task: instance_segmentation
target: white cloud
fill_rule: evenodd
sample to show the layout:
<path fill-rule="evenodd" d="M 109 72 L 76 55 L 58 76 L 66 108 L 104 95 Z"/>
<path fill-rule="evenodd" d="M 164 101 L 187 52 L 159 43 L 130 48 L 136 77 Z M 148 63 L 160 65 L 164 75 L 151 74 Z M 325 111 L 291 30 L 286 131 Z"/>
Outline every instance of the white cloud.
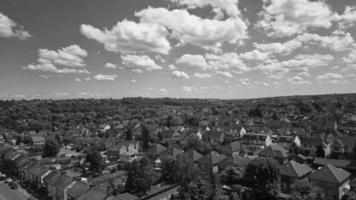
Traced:
<path fill-rule="evenodd" d="M 176 3 L 180 5 L 183 5 L 190 9 L 201 8 L 205 7 L 210 6 L 213 8 L 214 12 L 221 13 L 222 11 L 226 12 L 227 15 L 234 17 L 240 16 L 240 12 L 238 8 L 238 0 L 167 0 Z"/>
<path fill-rule="evenodd" d="M 281 61 L 275 59 L 273 60 L 269 60 L 263 64 L 257 66 L 256 69 L 263 71 L 266 74 L 273 78 L 281 79 L 286 74 L 291 71 L 300 73 L 303 72 L 308 72 L 310 68 L 320 67 L 322 66 L 326 66 L 335 58 L 329 54 L 302 54 L 297 56 L 292 59 Z"/>
<path fill-rule="evenodd" d="M 131 70 L 137 73 L 144 73 L 142 72 L 147 71 L 149 72 L 162 69 L 162 67 L 156 64 L 154 60 L 152 60 L 149 56 L 145 55 L 121 55 L 121 58 L 124 65 L 126 65 L 126 68 Z"/>
<path fill-rule="evenodd" d="M 102 30 L 86 24 L 82 24 L 80 28 L 81 33 L 89 39 L 93 39 L 105 45 L 106 50 L 116 52 L 128 53 L 145 52 L 154 52 L 164 54 L 168 54 L 171 48 L 170 44 L 166 37 L 170 34 L 169 33 L 164 26 L 158 24 L 146 23 L 136 23 L 132 21 L 124 20 L 114 25 L 111 30 L 106 29 Z"/>
<path fill-rule="evenodd" d="M 209 67 L 206 61 L 204 56 L 200 55 L 183 54 L 185 55 L 181 56 L 177 61 L 176 59 L 176 64 L 185 65 L 193 67 L 197 67 L 203 69 L 201 70 L 205 70 L 209 68 Z"/>
<path fill-rule="evenodd" d="M 137 81 L 133 79 L 130 81 L 133 83 L 137 83 Z"/>
<path fill-rule="evenodd" d="M 254 50 L 240 54 L 240 57 L 245 60 L 266 60 L 268 58 L 268 54 L 260 51 L 256 49 L 254 49 Z"/>
<path fill-rule="evenodd" d="M 175 65 L 171 64 L 167 67 L 172 70 L 176 70 L 177 68 Z"/>
<path fill-rule="evenodd" d="M 197 90 L 193 87 L 191 86 L 183 86 L 182 89 L 184 92 L 192 92 Z"/>
<path fill-rule="evenodd" d="M 346 7 L 343 14 L 340 15 L 336 13 L 333 18 L 333 20 L 339 22 L 340 26 L 342 29 L 347 28 L 353 26 L 356 22 L 356 6 L 350 7 L 352 6 L 346 6 Z"/>
<path fill-rule="evenodd" d="M 244 79 L 240 79 L 241 84 L 246 86 L 251 85 L 251 83 L 249 79 L 247 78 L 242 78 Z"/>
<path fill-rule="evenodd" d="M 353 49 L 348 55 L 342 58 L 343 62 L 347 64 L 349 68 L 355 69 L 356 71 L 356 49 Z"/>
<path fill-rule="evenodd" d="M 118 67 L 114 64 L 110 63 L 107 63 L 103 66 L 106 68 L 110 68 L 114 69 Z"/>
<path fill-rule="evenodd" d="M 224 71 L 216 71 L 216 75 L 217 74 L 223 77 L 228 78 L 233 78 L 233 76 L 230 72 Z"/>
<path fill-rule="evenodd" d="M 205 73 L 194 73 L 193 77 L 194 76 L 196 78 L 203 78 L 201 79 L 206 78 L 210 78 L 213 76 L 211 74 Z"/>
<path fill-rule="evenodd" d="M 182 71 L 173 71 L 172 74 L 172 78 L 175 79 L 188 79 L 190 78 L 188 74 Z"/>
<path fill-rule="evenodd" d="M 311 84 L 311 82 L 309 81 L 304 80 L 302 77 L 298 76 L 293 76 L 295 77 L 291 77 L 287 79 L 290 83 L 294 84 L 298 84 L 302 85 L 307 84 Z"/>
<path fill-rule="evenodd" d="M 223 21 L 214 19 L 203 19 L 195 15 L 191 15 L 188 11 L 176 9 L 174 10 L 168 10 L 165 8 L 152 8 L 148 8 L 136 13 L 136 16 L 140 17 L 142 22 L 147 23 L 157 23 L 164 26 L 172 32 L 170 36 L 180 41 L 180 43 L 185 44 L 189 43 L 209 50 L 220 51 L 223 44 L 224 43 L 236 44 L 243 39 L 247 38 L 247 26 L 241 18 L 237 17 L 233 18 L 229 18 Z"/>
<path fill-rule="evenodd" d="M 297 0 L 263 0 L 264 2 L 263 10 L 261 13 L 263 19 L 259 21 L 257 26 L 262 28 L 268 32 L 266 33 L 270 36 L 277 37 L 290 36 L 304 32 L 311 28 L 327 28 L 331 27 L 332 23 L 332 12 L 328 5 L 323 1 Z"/>
<path fill-rule="evenodd" d="M 0 12 L 0 37 L 7 38 L 17 38 L 21 40 L 23 40 L 27 39 L 31 37 L 31 34 L 27 31 L 24 30 L 22 26 L 17 24 L 16 22 L 12 20 L 7 16 Z"/>
<path fill-rule="evenodd" d="M 83 49 L 82 49 L 77 45 L 70 45 L 72 46 L 65 47 L 58 50 L 39 49 L 39 56 L 37 60 L 37 64 L 31 64 L 27 66 L 23 67 L 23 69 L 38 71 L 43 71 L 47 72 L 67 74 L 70 73 L 89 73 L 89 71 L 85 69 L 72 69 L 75 68 L 82 68 L 86 66 L 86 64 L 83 59 L 87 56 L 87 52 Z"/>
<path fill-rule="evenodd" d="M 261 51 L 262 52 L 268 53 L 269 55 L 273 55 L 278 54 L 287 55 L 294 51 L 296 49 L 302 46 L 302 43 L 299 41 L 295 40 L 291 40 L 284 43 L 277 43 L 279 42 L 273 43 L 264 43 L 262 44 L 258 43 L 254 43 L 255 48 Z"/>
<path fill-rule="evenodd" d="M 160 93 L 165 94 L 169 93 L 168 92 L 166 89 L 162 88 L 158 91 L 160 91 Z"/>
<path fill-rule="evenodd" d="M 335 73 L 325 73 L 325 74 L 317 76 L 316 79 L 317 80 L 329 80 L 338 79 L 342 79 L 344 78 L 343 75 Z"/>
<path fill-rule="evenodd" d="M 114 81 L 117 77 L 117 75 L 107 75 L 97 74 L 99 75 L 95 75 L 93 78 L 97 80 L 112 81 Z"/>

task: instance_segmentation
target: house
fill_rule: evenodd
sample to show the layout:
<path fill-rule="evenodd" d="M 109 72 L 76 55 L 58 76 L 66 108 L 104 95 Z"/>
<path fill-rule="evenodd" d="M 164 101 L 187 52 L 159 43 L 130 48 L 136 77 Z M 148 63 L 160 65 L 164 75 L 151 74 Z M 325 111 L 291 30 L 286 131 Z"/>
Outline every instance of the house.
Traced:
<path fill-rule="evenodd" d="M 191 149 L 185 152 L 185 154 L 187 154 L 189 158 L 191 158 L 193 162 L 196 162 L 204 156 L 202 155 L 196 151 Z"/>
<path fill-rule="evenodd" d="M 85 193 L 90 189 L 90 186 L 87 184 L 79 180 L 77 180 L 69 187 L 68 188 L 66 193 L 67 195 L 67 200 L 78 200 L 79 197 Z"/>
<path fill-rule="evenodd" d="M 351 174 L 348 172 L 340 168 L 337 168 L 333 166 L 328 164 L 308 176 L 308 178 L 312 184 L 313 184 L 323 189 L 324 193 L 329 197 L 340 200 L 341 198 L 346 192 L 345 187 L 346 189 L 349 185 L 349 181 Z"/>
<path fill-rule="evenodd" d="M 122 141 L 124 142 L 119 142 L 116 144 L 112 146 L 107 149 L 107 154 L 109 159 L 118 159 L 122 157 L 127 158 L 131 158 L 138 154 L 139 152 L 139 143 L 135 141 Z"/>
<path fill-rule="evenodd" d="M 222 146 L 221 150 L 224 155 L 231 156 L 235 154 L 239 154 L 242 150 L 242 146 L 240 141 L 237 141 L 230 143 L 223 146 Z"/>
<path fill-rule="evenodd" d="M 106 194 L 95 189 L 92 189 L 90 190 L 79 197 L 78 200 L 104 200 L 106 198 Z"/>
<path fill-rule="evenodd" d="M 332 143 L 331 149 L 332 153 L 338 154 L 341 155 L 346 155 L 344 154 L 351 156 L 355 153 L 353 153 L 353 148 L 355 147 L 356 143 L 356 137 L 344 136 L 340 137 L 336 137 Z"/>
<path fill-rule="evenodd" d="M 156 157 L 162 154 L 163 152 L 167 150 L 167 147 L 164 146 L 160 144 L 154 144 L 148 151 L 149 154 L 154 156 Z"/>
<path fill-rule="evenodd" d="M 138 200 L 140 199 L 136 196 L 132 194 L 128 193 L 124 193 L 114 196 L 106 198 L 106 200 Z"/>
<path fill-rule="evenodd" d="M 35 188 L 40 189 L 41 187 L 41 180 L 42 176 L 49 172 L 50 170 L 47 166 L 43 165 L 40 165 L 40 166 L 36 168 L 30 172 L 30 181 L 33 186 L 35 186 Z"/>
<path fill-rule="evenodd" d="M 197 161 L 198 165 L 199 165 L 203 167 L 211 167 L 214 173 L 218 173 L 219 172 L 219 168 L 222 168 L 220 167 L 219 166 L 220 162 L 224 160 L 227 157 L 224 155 L 222 155 L 214 151 L 211 151 L 210 153 L 204 156 Z"/>
<path fill-rule="evenodd" d="M 313 162 L 313 165 L 316 167 L 321 167 L 329 164 L 339 168 L 342 168 L 346 170 L 352 171 L 356 171 L 356 162 L 352 160 L 347 160 L 335 159 L 319 158 L 315 158 Z"/>
<path fill-rule="evenodd" d="M 113 173 L 109 174 L 105 174 L 97 177 L 92 180 L 91 180 L 89 184 L 91 188 L 94 188 L 100 191 L 106 191 L 110 183 L 111 184 L 115 187 L 115 188 L 119 186 L 119 185 L 124 186 L 126 182 L 127 178 L 127 171 L 121 170 L 122 171 L 117 171 Z"/>
<path fill-rule="evenodd" d="M 45 137 L 41 136 L 31 136 L 30 139 L 31 137 L 31 142 L 33 145 L 40 146 L 44 145 L 46 140 L 45 141 Z"/>
<path fill-rule="evenodd" d="M 163 185 L 165 186 L 159 185 L 155 185 L 157 186 L 152 186 L 150 190 L 145 193 L 147 194 L 139 199 L 141 200 L 169 200 L 175 195 L 178 193 L 179 185 Z"/>
<path fill-rule="evenodd" d="M 280 164 L 282 164 L 288 159 L 289 155 L 288 150 L 287 150 L 280 145 L 278 144 L 271 144 L 271 145 L 266 147 L 259 152 L 258 155 L 259 156 L 261 157 L 272 158 L 276 159 Z"/>
<path fill-rule="evenodd" d="M 283 135 L 285 136 L 280 136 L 278 139 L 278 143 L 282 146 L 288 150 L 291 145 L 293 142 L 296 146 L 300 147 L 301 145 L 301 144 L 300 140 L 298 136 L 289 136 Z"/>
<path fill-rule="evenodd" d="M 259 149 L 263 149 L 263 148 L 272 144 L 272 140 L 271 136 L 266 134 L 249 133 L 245 135 L 244 135 L 243 139 L 243 143 L 242 144 L 248 148 Z"/>
<path fill-rule="evenodd" d="M 45 176 L 43 177 L 43 181 L 42 190 L 46 192 L 48 195 L 50 197 L 52 193 L 55 194 L 55 191 L 53 187 L 51 187 L 53 182 L 55 182 L 62 174 L 57 170 L 53 170 Z"/>
<path fill-rule="evenodd" d="M 162 159 L 167 157 L 178 158 L 176 157 L 183 153 L 183 150 L 178 149 L 174 147 L 170 147 L 168 148 L 159 155 L 160 158 Z"/>
<path fill-rule="evenodd" d="M 58 177 L 58 179 L 50 184 L 50 197 L 51 195 L 52 199 L 59 200 L 64 200 L 66 197 L 65 190 L 66 192 L 67 187 L 69 187 L 73 181 L 73 180 L 70 176 L 66 175 L 61 175 L 63 176 Z"/>
<path fill-rule="evenodd" d="M 314 154 L 319 145 L 320 146 L 323 147 L 324 151 L 327 147 L 327 146 L 325 142 L 324 142 L 322 138 L 318 137 L 300 137 L 301 147 L 304 150 L 308 151 L 312 154 Z"/>
<path fill-rule="evenodd" d="M 311 169 L 308 165 L 297 163 L 296 161 L 292 160 L 284 164 L 280 167 L 281 175 L 281 182 L 282 190 L 286 192 L 289 192 L 290 190 L 290 185 L 294 183 L 295 181 L 305 179 L 309 173 L 310 174 L 312 171 L 312 167 Z"/>

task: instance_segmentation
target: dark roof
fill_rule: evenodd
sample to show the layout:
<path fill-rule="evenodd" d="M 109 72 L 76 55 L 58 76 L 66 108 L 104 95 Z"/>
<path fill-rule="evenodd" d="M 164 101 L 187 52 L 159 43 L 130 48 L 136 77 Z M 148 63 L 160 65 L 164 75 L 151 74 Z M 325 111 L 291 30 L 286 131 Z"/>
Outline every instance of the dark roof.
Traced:
<path fill-rule="evenodd" d="M 46 166 L 41 165 L 41 166 L 38 167 L 32 170 L 31 174 L 36 177 L 40 177 L 49 171 L 49 168 Z"/>
<path fill-rule="evenodd" d="M 76 181 L 74 185 L 70 188 L 69 187 L 67 194 L 76 199 L 86 192 L 90 189 L 90 186 L 87 184 L 81 181 Z"/>
<path fill-rule="evenodd" d="M 123 194 L 119 194 L 119 195 L 107 198 L 106 200 L 136 200 L 140 199 L 136 196 L 132 194 L 128 193 L 121 193 Z"/>
<path fill-rule="evenodd" d="M 81 196 L 80 196 L 78 200 L 104 200 L 106 196 L 106 194 L 97 190 L 93 189 L 90 190 L 86 193 Z"/>
<path fill-rule="evenodd" d="M 334 166 L 343 168 L 348 169 L 352 169 L 356 170 L 356 165 L 355 161 L 347 160 L 332 159 L 322 158 L 315 158 L 313 162 L 313 164 L 317 165 L 322 166 L 329 164 Z"/>
<path fill-rule="evenodd" d="M 119 177 L 126 176 L 127 176 L 127 171 L 123 170 L 122 170 L 109 174 L 105 174 L 97 177 L 92 180 L 91 182 L 95 184 L 98 183 L 107 182 L 108 180 L 112 180 Z"/>
<path fill-rule="evenodd" d="M 43 180 L 46 184 L 48 184 L 54 181 L 59 177 L 61 176 L 61 173 L 60 172 L 56 170 L 52 170 L 49 174 L 44 177 Z"/>
<path fill-rule="evenodd" d="M 306 145 L 319 146 L 319 145 L 323 146 L 324 144 L 323 140 L 321 138 L 317 137 L 300 137 L 300 140 L 302 145 Z"/>
<path fill-rule="evenodd" d="M 356 137 L 344 136 L 340 137 L 338 137 L 334 140 L 336 140 L 342 145 L 348 147 L 354 147 L 356 143 Z"/>
<path fill-rule="evenodd" d="M 189 150 L 185 153 L 187 153 L 190 158 L 191 158 L 193 162 L 195 162 L 202 158 L 203 156 L 201 154 L 194 150 Z"/>
<path fill-rule="evenodd" d="M 164 146 L 160 144 L 155 144 L 150 151 L 155 155 L 157 156 L 164 152 L 167 148 Z"/>
<path fill-rule="evenodd" d="M 313 180 L 317 180 L 334 183 L 338 183 L 338 184 L 342 183 L 349 178 L 351 174 L 348 172 L 340 168 L 337 168 L 333 166 L 328 164 L 329 165 L 326 165 L 320 169 L 309 175 L 309 179 Z"/>
<path fill-rule="evenodd" d="M 200 159 L 197 161 L 202 164 L 206 164 L 215 165 L 219 163 L 227 157 L 225 156 L 220 154 L 214 151 L 211 151 L 211 152 Z"/>
<path fill-rule="evenodd" d="M 237 141 L 224 145 L 222 148 L 222 151 L 225 153 L 231 153 L 239 151 L 242 149 L 241 143 Z"/>
<path fill-rule="evenodd" d="M 302 164 L 300 164 L 293 160 L 291 160 L 280 167 L 281 173 L 281 175 L 298 178 L 300 178 L 310 173 L 312 170 L 309 166 Z"/>
<path fill-rule="evenodd" d="M 287 150 L 280 145 L 278 144 L 271 144 L 271 145 L 266 147 L 259 152 L 258 155 L 264 157 L 282 158 L 287 158 L 288 156 L 288 150 Z"/>
<path fill-rule="evenodd" d="M 63 175 L 61 176 L 54 182 L 51 184 L 58 188 L 64 188 L 68 186 L 73 180 L 70 176 L 67 175 Z"/>
<path fill-rule="evenodd" d="M 234 154 L 233 159 L 233 163 L 234 165 L 239 167 L 246 168 L 248 164 L 251 160 L 251 159 L 247 157 L 239 156 L 240 155 L 236 156 Z"/>
<path fill-rule="evenodd" d="M 183 153 L 183 150 L 178 149 L 174 147 L 172 148 L 168 148 L 160 154 L 160 157 L 164 157 L 169 156 L 176 157 L 182 153 Z"/>

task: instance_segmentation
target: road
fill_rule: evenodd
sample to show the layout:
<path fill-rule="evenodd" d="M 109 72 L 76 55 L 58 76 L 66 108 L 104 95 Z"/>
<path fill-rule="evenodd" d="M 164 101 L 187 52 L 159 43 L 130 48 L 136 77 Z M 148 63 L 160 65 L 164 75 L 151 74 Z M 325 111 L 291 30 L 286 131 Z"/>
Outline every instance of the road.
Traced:
<path fill-rule="evenodd" d="M 27 197 L 21 193 L 18 189 L 12 189 L 6 184 L 1 181 L 0 184 L 0 200 L 27 200 Z"/>

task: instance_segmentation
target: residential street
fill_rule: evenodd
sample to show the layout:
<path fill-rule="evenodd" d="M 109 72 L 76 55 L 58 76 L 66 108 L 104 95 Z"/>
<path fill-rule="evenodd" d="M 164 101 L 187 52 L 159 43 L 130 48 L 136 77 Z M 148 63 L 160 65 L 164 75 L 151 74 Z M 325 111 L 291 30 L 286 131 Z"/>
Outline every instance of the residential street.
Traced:
<path fill-rule="evenodd" d="M 0 183 L 0 200 L 25 200 L 27 199 L 25 195 L 21 193 L 19 189 L 12 189 L 6 184 L 2 181 Z"/>

